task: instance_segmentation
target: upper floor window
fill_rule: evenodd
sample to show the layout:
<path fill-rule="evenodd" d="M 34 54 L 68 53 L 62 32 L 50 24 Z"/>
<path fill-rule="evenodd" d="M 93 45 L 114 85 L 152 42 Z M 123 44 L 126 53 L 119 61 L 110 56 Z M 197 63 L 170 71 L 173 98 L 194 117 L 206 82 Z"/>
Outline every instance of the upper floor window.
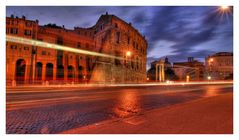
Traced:
<path fill-rule="evenodd" d="M 116 35 L 116 43 L 119 43 L 120 41 L 120 32 L 117 32 Z"/>
<path fill-rule="evenodd" d="M 29 47 L 24 47 L 24 50 L 29 50 Z"/>
<path fill-rule="evenodd" d="M 42 51 L 42 55 L 46 55 L 46 51 Z"/>
<path fill-rule="evenodd" d="M 118 24 L 116 22 L 115 24 L 115 28 L 118 28 Z"/>
<path fill-rule="evenodd" d="M 81 42 L 78 42 L 77 44 L 77 48 L 81 48 Z"/>
<path fill-rule="evenodd" d="M 128 44 L 130 44 L 130 37 L 128 37 Z"/>
<path fill-rule="evenodd" d="M 13 45 L 11 45 L 11 49 L 17 49 L 17 46 Z"/>
<path fill-rule="evenodd" d="M 18 29 L 16 28 L 11 28 L 10 31 L 11 34 L 18 34 Z"/>
<path fill-rule="evenodd" d="M 10 23 L 9 19 L 8 21 L 7 19 L 6 24 L 9 25 Z"/>
<path fill-rule="evenodd" d="M 58 37 L 57 40 L 57 44 L 63 45 L 63 38 L 62 37 Z"/>
<path fill-rule="evenodd" d="M 33 26 L 32 25 L 32 23 L 31 22 L 27 22 L 25 23 L 27 27 Z"/>
<path fill-rule="evenodd" d="M 86 48 L 88 49 L 89 48 L 89 44 L 87 42 L 86 44 Z"/>
<path fill-rule="evenodd" d="M 31 30 L 25 30 L 24 34 L 28 36 L 31 36 Z"/>

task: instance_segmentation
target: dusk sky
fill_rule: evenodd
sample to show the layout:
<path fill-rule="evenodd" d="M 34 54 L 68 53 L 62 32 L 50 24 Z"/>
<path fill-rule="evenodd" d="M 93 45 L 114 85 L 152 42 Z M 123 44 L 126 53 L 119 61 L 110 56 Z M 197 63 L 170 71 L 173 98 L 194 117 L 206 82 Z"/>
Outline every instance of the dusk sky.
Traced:
<path fill-rule="evenodd" d="M 206 56 L 217 52 L 226 51 L 233 52 L 233 21 L 232 6 L 229 12 L 222 13 L 219 9 L 219 7 L 202 7 L 194 6 L 190 7 L 174 6 L 167 7 L 163 6 L 155 7 L 108 7 L 110 6 L 103 7 L 99 6 L 95 7 L 42 7 L 39 6 L 35 7 L 22 7 L 18 6 L 16 7 L 7 7 L 6 13 L 8 17 L 12 14 L 19 16 L 25 15 L 27 19 L 33 20 L 38 19 L 40 25 L 51 23 L 55 23 L 58 25 L 65 25 L 65 28 L 72 29 L 76 26 L 85 27 L 93 26 L 97 21 L 101 14 L 105 14 L 107 12 L 115 15 L 127 22 L 131 22 L 134 27 L 143 35 L 145 35 L 149 45 L 147 57 L 148 59 L 148 64 L 154 60 L 167 56 L 171 62 L 187 61 L 187 57 L 191 56 L 203 62 Z"/>

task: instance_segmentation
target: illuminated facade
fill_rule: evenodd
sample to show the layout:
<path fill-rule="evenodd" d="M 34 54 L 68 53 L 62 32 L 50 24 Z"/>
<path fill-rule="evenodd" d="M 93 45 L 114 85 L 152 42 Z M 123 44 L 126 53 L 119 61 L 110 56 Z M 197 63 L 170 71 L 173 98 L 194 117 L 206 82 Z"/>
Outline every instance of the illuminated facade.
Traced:
<path fill-rule="evenodd" d="M 195 61 L 193 57 L 188 57 L 188 61 L 186 62 L 177 62 L 173 63 L 173 69 L 176 75 L 178 76 L 180 82 L 181 81 L 200 81 L 204 80 L 205 67 L 203 63 L 204 62 L 200 62 L 196 60 Z"/>
<path fill-rule="evenodd" d="M 220 53 L 216 53 L 205 58 L 205 64 L 208 78 L 209 77 L 211 77 L 212 80 L 220 80 L 233 79 L 233 53 L 229 52 L 218 52 Z"/>
<path fill-rule="evenodd" d="M 29 84 L 27 83 L 43 83 L 47 84 L 68 83 L 133 83 L 145 82 L 146 78 L 146 65 L 147 43 L 146 39 L 130 24 L 113 15 L 106 14 L 102 15 L 94 26 L 89 28 L 84 28 L 76 27 L 72 30 L 52 24 L 42 26 L 38 24 L 38 21 L 27 20 L 24 16 L 20 18 L 12 16 L 6 18 L 6 35 L 15 36 L 25 38 L 51 43 L 83 50 L 116 56 L 118 58 L 110 58 L 81 53 L 77 53 L 41 47 L 36 45 L 29 45 L 20 43 L 16 43 L 8 41 L 6 43 L 6 76 L 7 84 L 12 84 L 12 82 Z"/>

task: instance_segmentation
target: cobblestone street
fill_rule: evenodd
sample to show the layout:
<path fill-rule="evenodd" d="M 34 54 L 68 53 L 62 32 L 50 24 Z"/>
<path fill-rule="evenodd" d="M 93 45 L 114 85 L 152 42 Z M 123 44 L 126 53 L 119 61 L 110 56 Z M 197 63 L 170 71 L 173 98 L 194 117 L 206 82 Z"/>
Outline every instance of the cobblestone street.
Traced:
<path fill-rule="evenodd" d="M 59 133 L 71 129 L 78 128 L 92 124 L 96 124 L 103 121 L 118 118 L 125 118 L 145 113 L 145 111 L 161 108 L 172 105 L 183 103 L 194 100 L 214 96 L 221 94 L 232 94 L 232 85 L 191 85 L 189 86 L 163 86 L 141 87 L 112 88 L 112 87 L 84 90 L 67 88 L 59 92 L 60 91 L 42 92 L 38 92 L 34 90 L 30 93 L 24 93 L 24 91 L 20 91 L 19 93 L 7 93 L 6 131 L 8 134 L 23 133 L 33 134 L 44 133 Z"/>

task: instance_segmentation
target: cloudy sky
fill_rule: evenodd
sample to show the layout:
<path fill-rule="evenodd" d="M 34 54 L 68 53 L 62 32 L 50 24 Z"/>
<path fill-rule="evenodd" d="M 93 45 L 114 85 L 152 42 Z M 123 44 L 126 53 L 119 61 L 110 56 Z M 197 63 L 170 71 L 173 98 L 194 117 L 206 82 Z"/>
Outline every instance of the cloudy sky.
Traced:
<path fill-rule="evenodd" d="M 222 11 L 219 7 L 195 6 L 188 6 L 184 7 L 180 6 L 173 6 L 167 7 L 163 6 L 143 7 L 108 7 L 110 6 L 103 7 L 99 6 L 95 7 L 44 7 L 37 6 L 33 7 L 11 7 L 13 6 L 5 8 L 7 9 L 6 13 L 8 17 L 12 14 L 19 16 L 25 15 L 27 19 L 33 20 L 38 19 L 40 25 L 51 23 L 55 23 L 58 25 L 65 25 L 66 28 L 72 29 L 76 26 L 85 27 L 93 26 L 101 15 L 106 13 L 113 14 L 119 17 L 127 22 L 131 22 L 134 27 L 138 29 L 141 34 L 145 35 L 149 45 L 147 57 L 148 59 L 148 64 L 154 60 L 167 56 L 171 62 L 185 61 L 191 56 L 203 62 L 205 57 L 210 54 L 222 51 L 233 51 L 233 26 L 232 7 L 228 10 Z"/>

